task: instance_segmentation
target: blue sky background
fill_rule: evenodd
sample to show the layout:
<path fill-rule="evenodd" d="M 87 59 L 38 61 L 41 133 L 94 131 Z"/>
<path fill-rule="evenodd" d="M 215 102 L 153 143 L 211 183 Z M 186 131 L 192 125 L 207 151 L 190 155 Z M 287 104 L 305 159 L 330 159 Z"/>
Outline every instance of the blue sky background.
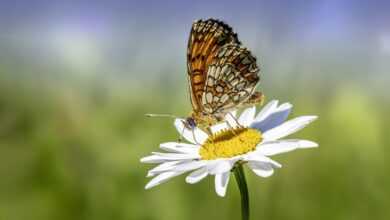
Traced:
<path fill-rule="evenodd" d="M 386 71 L 390 54 L 390 29 L 388 23 L 390 16 L 390 3 L 386 1 L 345 1 L 222 1 L 218 2 L 196 1 L 110 1 L 93 2 L 73 1 L 2 1 L 0 11 L 0 54 L 2 66 L 13 66 L 21 62 L 32 67 L 27 69 L 43 68 L 44 72 L 53 72 L 51 66 L 65 66 L 76 72 L 83 74 L 97 74 L 102 71 L 108 74 L 142 78 L 159 74 L 185 74 L 185 49 L 191 24 L 194 19 L 213 17 L 221 19 L 230 24 L 239 35 L 245 46 L 249 47 L 259 59 L 269 75 L 282 74 L 281 66 L 319 65 L 321 69 L 312 70 L 313 76 L 322 75 L 345 75 L 336 71 L 342 69 L 346 73 L 365 78 L 374 76 L 381 80 Z"/>

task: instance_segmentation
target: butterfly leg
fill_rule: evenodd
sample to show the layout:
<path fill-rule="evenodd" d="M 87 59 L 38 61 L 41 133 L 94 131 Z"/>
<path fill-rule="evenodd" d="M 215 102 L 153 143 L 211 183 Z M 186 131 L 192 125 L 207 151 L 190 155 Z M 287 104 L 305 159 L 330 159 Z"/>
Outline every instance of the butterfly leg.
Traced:
<path fill-rule="evenodd" d="M 229 127 L 234 135 L 238 135 L 237 134 L 234 130 L 234 127 L 228 122 L 230 121 L 226 121 L 226 123 Z M 234 116 L 234 115 L 230 113 L 232 112 L 228 112 L 229 115 L 234 119 L 236 123 L 239 127 L 243 127 Z M 238 139 L 242 142 L 243 142 L 245 141 L 240 138 Z"/>
<path fill-rule="evenodd" d="M 235 116 L 230 112 L 226 113 L 229 114 L 232 119 L 233 117 L 233 119 L 239 127 L 243 127 L 239 122 Z M 233 126 L 227 121 L 226 120 L 227 124 L 231 127 L 229 128 L 233 128 Z"/>
<path fill-rule="evenodd" d="M 227 120 L 226 123 L 229 128 L 229 130 L 230 128 L 232 132 L 234 135 L 238 135 L 237 134 L 234 130 L 234 128 Z"/>
<path fill-rule="evenodd" d="M 195 129 L 191 129 L 192 135 L 194 140 L 196 144 L 201 145 L 196 139 L 195 133 L 194 130 Z"/>
<path fill-rule="evenodd" d="M 194 140 L 196 144 L 201 145 L 197 140 L 195 134 L 194 130 L 192 129 L 191 128 L 191 132 Z M 184 138 L 183 136 L 184 130 L 185 132 L 185 127 L 183 127 L 182 131 L 179 137 L 178 142 L 181 143 L 183 138 Z"/>
<path fill-rule="evenodd" d="M 212 137 L 213 133 L 211 129 L 212 124 L 210 122 L 209 125 L 206 129 L 207 132 L 210 137 L 211 135 Z M 214 143 L 214 142 L 213 138 L 208 139 L 212 142 L 213 145 Z"/>
<path fill-rule="evenodd" d="M 183 128 L 181 132 L 180 133 L 179 132 L 178 143 L 181 143 L 183 139 L 183 135 L 185 130 L 185 126 L 183 126 Z"/>

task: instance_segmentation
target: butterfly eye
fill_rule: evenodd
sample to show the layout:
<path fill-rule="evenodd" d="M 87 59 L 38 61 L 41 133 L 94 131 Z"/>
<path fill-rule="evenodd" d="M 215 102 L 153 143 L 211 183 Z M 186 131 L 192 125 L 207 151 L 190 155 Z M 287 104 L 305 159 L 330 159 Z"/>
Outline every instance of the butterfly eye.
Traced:
<path fill-rule="evenodd" d="M 184 125 L 189 129 L 194 129 L 196 127 L 196 123 L 194 119 L 195 118 L 189 117 L 184 121 Z"/>

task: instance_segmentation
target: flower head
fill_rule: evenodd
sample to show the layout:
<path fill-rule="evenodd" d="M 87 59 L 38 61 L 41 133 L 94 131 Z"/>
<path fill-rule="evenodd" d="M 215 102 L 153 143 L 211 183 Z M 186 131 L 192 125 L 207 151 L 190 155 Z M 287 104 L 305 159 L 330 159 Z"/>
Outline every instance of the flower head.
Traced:
<path fill-rule="evenodd" d="M 286 121 L 287 118 L 292 108 L 292 104 L 284 103 L 278 106 L 278 101 L 274 100 L 268 103 L 256 116 L 256 108 L 252 107 L 245 109 L 237 118 L 235 110 L 225 116 L 225 121 L 210 127 L 212 135 L 209 135 L 200 129 L 196 127 L 192 130 L 187 128 L 184 124 L 182 118 L 175 119 L 175 126 L 179 132 L 189 143 L 168 142 L 160 144 L 160 148 L 167 152 L 153 152 L 152 155 L 142 158 L 140 162 L 147 163 L 155 163 L 159 165 L 149 171 L 147 177 L 155 177 L 144 187 L 147 189 L 154 187 L 176 176 L 189 172 L 191 172 L 186 178 L 186 182 L 192 184 L 197 183 L 209 175 L 215 175 L 215 186 L 216 192 L 220 197 L 225 195 L 230 176 L 230 172 L 237 163 L 246 164 L 257 175 L 263 177 L 268 177 L 272 175 L 275 168 L 280 168 L 281 164 L 271 159 L 270 156 L 291 151 L 296 149 L 317 147 L 319 145 L 314 142 L 306 140 L 292 139 L 280 139 L 300 130 L 318 117 L 316 116 L 302 116 Z"/>

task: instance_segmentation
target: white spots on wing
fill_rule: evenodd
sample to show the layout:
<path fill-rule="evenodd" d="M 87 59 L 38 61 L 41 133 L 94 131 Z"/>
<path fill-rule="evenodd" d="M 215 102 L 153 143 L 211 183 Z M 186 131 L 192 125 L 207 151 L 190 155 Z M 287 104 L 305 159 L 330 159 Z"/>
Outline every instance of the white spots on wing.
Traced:
<path fill-rule="evenodd" d="M 221 74 L 224 75 L 228 75 L 231 71 L 231 66 L 229 65 L 225 65 L 222 67 Z"/>
<path fill-rule="evenodd" d="M 209 93 L 206 93 L 206 99 L 207 103 L 211 103 L 213 98 L 213 96 L 211 92 L 207 92 Z"/>
<path fill-rule="evenodd" d="M 227 51 L 225 55 L 228 57 L 231 55 L 234 50 L 232 49 L 231 49 Z"/>
<path fill-rule="evenodd" d="M 239 79 L 237 78 L 235 78 L 229 83 L 233 86 L 235 86 L 239 81 Z"/>
<path fill-rule="evenodd" d="M 244 82 L 246 81 L 243 81 L 239 83 L 236 87 L 236 89 L 241 90 L 243 89 L 246 83 Z"/>
<path fill-rule="evenodd" d="M 208 70 L 208 75 L 210 76 L 214 76 L 212 77 L 216 78 L 216 69 L 215 65 L 211 65 Z"/>
<path fill-rule="evenodd" d="M 245 94 L 250 93 L 252 93 L 253 89 L 253 87 L 249 87 L 244 90 L 241 91 L 245 93 Z"/>
<path fill-rule="evenodd" d="M 224 91 L 223 87 L 218 85 L 217 87 L 216 85 L 216 90 L 218 93 L 222 93 Z M 225 93 L 225 95 L 226 95 L 226 94 Z"/>
<path fill-rule="evenodd" d="M 207 113 L 212 113 L 213 111 L 213 110 L 209 105 L 205 105 L 207 106 L 204 106 L 204 111 Z"/>
<path fill-rule="evenodd" d="M 224 103 L 229 99 L 229 96 L 227 94 L 223 94 L 221 98 L 221 102 Z"/>
<path fill-rule="evenodd" d="M 227 80 L 230 81 L 234 78 L 234 74 L 233 73 L 229 73 L 231 74 L 227 75 Z"/>
<path fill-rule="evenodd" d="M 198 29 L 199 23 L 198 22 L 200 21 L 196 21 L 193 25 L 193 29 L 196 30 Z"/>
<path fill-rule="evenodd" d="M 240 91 L 238 94 L 238 95 L 240 98 L 246 96 L 250 95 L 245 91 Z"/>
<path fill-rule="evenodd" d="M 218 57 L 220 58 L 224 56 L 227 49 L 227 47 L 223 47 L 219 50 Z"/>
<path fill-rule="evenodd" d="M 198 31 L 202 31 L 203 28 L 205 24 L 204 22 L 201 22 L 198 27 Z"/>
<path fill-rule="evenodd" d="M 214 79 L 210 77 L 209 77 L 207 81 L 207 85 L 211 87 L 215 86 L 214 85 Z"/>
<path fill-rule="evenodd" d="M 239 52 L 241 51 L 235 50 L 232 56 L 237 56 L 241 53 Z"/>
<path fill-rule="evenodd" d="M 217 66 L 215 72 L 215 77 L 214 75 L 215 79 L 218 79 L 221 75 L 221 66 Z"/>
<path fill-rule="evenodd" d="M 241 97 L 237 94 L 233 96 L 233 100 L 235 103 L 239 102 L 240 98 Z"/>
<path fill-rule="evenodd" d="M 214 23 L 212 28 L 211 29 L 212 32 L 214 32 L 217 28 L 218 25 L 216 24 L 218 23 Z"/>
<path fill-rule="evenodd" d="M 202 99 L 202 104 L 205 105 L 207 104 L 206 98 L 205 94 L 203 94 Z"/>

